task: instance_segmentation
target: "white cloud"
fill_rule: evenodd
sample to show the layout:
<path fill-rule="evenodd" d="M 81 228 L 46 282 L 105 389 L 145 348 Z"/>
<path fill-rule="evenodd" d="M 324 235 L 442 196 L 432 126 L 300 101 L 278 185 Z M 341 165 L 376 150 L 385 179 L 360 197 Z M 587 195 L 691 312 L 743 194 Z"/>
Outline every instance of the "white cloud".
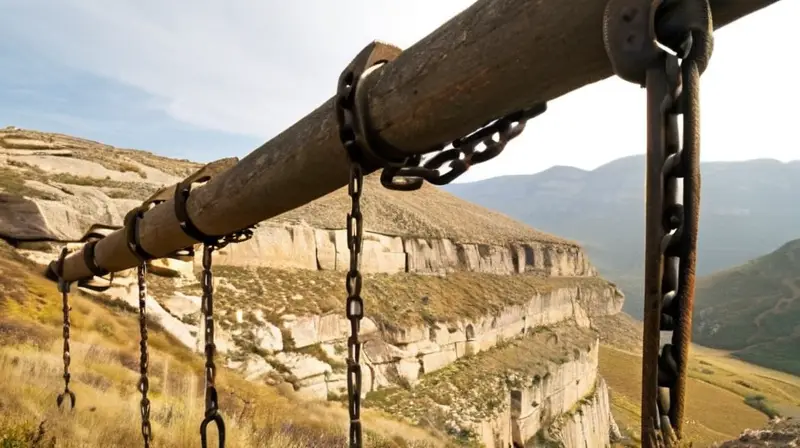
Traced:
<path fill-rule="evenodd" d="M 64 63 L 138 88 L 154 96 L 151 106 L 162 109 L 175 118 L 194 125 L 269 139 L 332 96 L 340 69 L 371 39 L 381 39 L 406 48 L 472 3 L 468 0 L 298 0 L 294 1 L 128 0 L 81 0 L 0 2 L 7 13 L 1 24 L 19 43 Z M 738 160 L 757 157 L 796 158 L 800 152 L 793 134 L 800 89 L 795 81 L 798 66 L 788 39 L 780 39 L 800 14 L 800 2 L 785 1 L 745 18 L 717 33 L 715 53 L 703 80 L 703 158 L 707 160 Z M 465 179 L 539 171 L 557 163 L 592 168 L 617 157 L 644 152 L 644 94 L 636 86 L 612 78 L 551 102 L 550 111 L 530 124 L 524 135 L 510 145 L 506 154 L 484 166 L 476 167 Z"/>

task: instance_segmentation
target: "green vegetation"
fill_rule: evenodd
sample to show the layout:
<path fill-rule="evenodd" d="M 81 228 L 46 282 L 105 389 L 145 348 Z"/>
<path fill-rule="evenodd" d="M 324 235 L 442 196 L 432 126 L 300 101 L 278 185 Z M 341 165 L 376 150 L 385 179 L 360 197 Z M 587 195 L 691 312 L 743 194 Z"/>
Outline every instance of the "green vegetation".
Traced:
<path fill-rule="evenodd" d="M 734 356 L 756 364 L 800 375 L 800 239 L 785 244 L 773 252 L 731 269 L 700 279 L 697 285 L 694 333 L 698 344 L 731 351 Z"/>

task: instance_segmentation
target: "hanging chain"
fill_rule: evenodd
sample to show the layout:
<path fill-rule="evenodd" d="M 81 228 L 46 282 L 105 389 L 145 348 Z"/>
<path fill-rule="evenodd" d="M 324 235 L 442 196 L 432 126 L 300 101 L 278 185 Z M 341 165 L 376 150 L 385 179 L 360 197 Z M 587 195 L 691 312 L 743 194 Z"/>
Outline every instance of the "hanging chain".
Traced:
<path fill-rule="evenodd" d="M 421 157 L 410 158 L 406 165 L 400 167 L 394 166 L 389 166 L 384 169 L 381 175 L 382 184 L 389 189 L 406 191 L 415 190 L 421 187 L 423 180 L 435 185 L 447 185 L 463 174 L 472 166 L 488 161 L 498 156 L 504 149 L 508 142 L 520 135 L 523 131 L 527 121 L 545 112 L 547 108 L 546 103 L 540 103 L 531 108 L 519 111 L 502 118 L 494 120 L 480 129 L 466 136 L 453 141 L 450 149 L 443 149 L 445 145 L 440 145 L 439 152 L 425 162 L 422 166 L 418 166 Z M 449 170 L 442 173 L 437 170 L 447 163 Z M 485 148 L 480 150 L 476 149 L 481 145 Z M 406 178 L 399 183 L 398 178 Z"/>
<path fill-rule="evenodd" d="M 152 440 L 152 428 L 150 422 L 150 412 L 151 404 L 148 397 L 149 385 L 148 370 L 149 364 L 148 341 L 146 310 L 146 301 L 147 293 L 146 278 L 147 270 L 146 263 L 142 262 L 137 269 L 139 308 L 140 348 L 140 374 L 139 389 L 142 395 L 140 406 L 141 420 L 142 418 L 141 429 L 145 448 L 149 447 Z"/>
<path fill-rule="evenodd" d="M 351 330 L 348 340 L 347 381 L 350 424 L 349 429 L 349 448 L 362 448 L 362 430 L 360 416 L 361 385 L 362 375 L 360 363 L 360 342 L 358 338 L 360 322 L 364 315 L 363 300 L 361 296 L 362 276 L 359 270 L 363 230 L 363 218 L 360 207 L 363 184 L 363 169 L 361 161 L 365 154 L 364 145 L 357 140 L 358 117 L 355 111 L 356 86 L 364 71 L 370 67 L 385 61 L 387 56 L 381 54 L 381 50 L 392 49 L 373 42 L 363 50 L 351 63 L 340 76 L 337 90 L 336 107 L 340 138 L 350 160 L 348 190 L 351 201 L 351 209 L 347 216 L 347 243 L 350 256 L 350 263 L 345 282 L 347 295 L 345 307 Z"/>
<path fill-rule="evenodd" d="M 662 169 L 663 186 L 662 217 L 663 231 L 661 253 L 663 257 L 662 293 L 660 324 L 660 331 L 672 331 L 672 342 L 664 345 L 658 361 L 658 375 L 659 391 L 658 408 L 662 430 L 671 427 L 680 437 L 684 407 L 686 372 L 688 363 L 695 281 L 696 251 L 699 217 L 700 182 L 699 159 L 699 71 L 695 59 L 685 58 L 679 68 L 677 57 L 669 55 L 666 67 L 668 91 L 662 104 L 664 116 L 665 156 Z M 678 127 L 678 115 L 683 115 L 683 145 Z M 678 179 L 683 179 L 683 201 L 679 200 Z"/>
<path fill-rule="evenodd" d="M 64 391 L 57 396 L 57 406 L 60 408 L 66 396 L 70 398 L 70 409 L 74 409 L 76 402 L 75 394 L 69 388 L 69 384 L 71 377 L 69 370 L 71 360 L 70 347 L 70 309 L 69 301 L 70 283 L 65 281 L 63 276 L 64 272 L 64 262 L 69 251 L 64 247 L 56 264 L 55 269 L 55 273 L 58 279 L 58 289 L 62 296 L 63 328 L 63 358 L 64 370 L 63 377 L 65 384 Z"/>
<path fill-rule="evenodd" d="M 218 246 L 210 242 L 204 243 L 202 262 L 203 266 L 202 277 L 202 298 L 201 311 L 204 319 L 205 355 L 206 359 L 205 366 L 205 417 L 201 424 L 200 430 L 201 436 L 201 444 L 202 448 L 207 448 L 207 428 L 210 422 L 215 422 L 218 428 L 219 446 L 224 448 L 225 440 L 225 426 L 222 416 L 219 412 L 218 397 L 215 386 L 216 370 L 214 359 L 216 348 L 214 340 L 213 297 L 212 257 L 213 251 L 227 244 L 227 241 Z"/>
<path fill-rule="evenodd" d="M 642 441 L 645 448 L 671 446 L 682 436 L 685 391 L 692 318 L 700 194 L 699 147 L 699 79 L 710 59 L 713 43 L 710 9 L 706 0 L 609 0 L 604 17 L 604 42 L 614 71 L 621 78 L 647 87 L 648 108 L 647 121 L 647 190 L 645 264 L 645 311 L 642 378 Z M 672 331 L 672 341 L 659 352 L 660 331 Z M 679 115 L 683 115 L 683 137 L 678 126 Z M 669 48 L 675 55 L 661 48 L 659 43 Z M 683 196 L 679 193 L 681 179 L 683 183 Z"/>

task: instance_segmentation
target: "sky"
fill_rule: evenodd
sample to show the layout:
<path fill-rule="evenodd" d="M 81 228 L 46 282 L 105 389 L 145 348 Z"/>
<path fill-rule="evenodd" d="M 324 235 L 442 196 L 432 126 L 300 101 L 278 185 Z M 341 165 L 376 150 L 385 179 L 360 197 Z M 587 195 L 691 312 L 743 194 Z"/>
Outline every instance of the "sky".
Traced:
<path fill-rule="evenodd" d="M 70 134 L 122 147 L 150 150 L 161 155 L 205 162 L 224 157 L 242 157 L 300 119 L 334 94 L 337 79 L 344 66 L 371 40 L 378 39 L 407 48 L 474 2 L 470 0 L 298 0 L 293 2 L 184 0 L 59 0 L 0 0 L 0 124 Z M 797 132 L 800 83 L 795 82 L 800 66 L 789 39 L 780 39 L 797 26 L 792 20 L 800 16 L 800 0 L 784 0 L 716 31 L 714 55 L 701 81 L 702 127 L 701 161 L 771 158 L 786 161 L 800 159 Z M 559 164 L 590 170 L 622 156 L 645 153 L 645 92 L 637 86 L 612 77 L 551 101 L 547 112 L 529 123 L 523 135 L 511 142 L 501 156 L 471 170 L 459 180 L 470 181 L 503 175 L 535 173 Z"/>

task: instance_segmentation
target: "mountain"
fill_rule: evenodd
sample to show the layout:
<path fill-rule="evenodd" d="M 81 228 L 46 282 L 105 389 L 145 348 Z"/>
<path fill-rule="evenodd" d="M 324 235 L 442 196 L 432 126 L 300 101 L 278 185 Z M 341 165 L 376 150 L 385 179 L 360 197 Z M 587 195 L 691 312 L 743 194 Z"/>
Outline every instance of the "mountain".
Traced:
<path fill-rule="evenodd" d="M 800 373 L 800 239 L 788 242 L 769 254 L 757 258 L 742 265 L 698 279 L 694 322 L 694 338 L 701 345 L 732 351 L 734 356 L 753 363 L 795 374 Z"/>
<path fill-rule="evenodd" d="M 638 319 L 642 317 L 642 268 L 644 233 L 644 210 L 645 156 L 637 155 L 615 160 L 589 172 L 571 167 L 557 166 L 533 175 L 504 176 L 475 182 L 449 185 L 443 188 L 459 197 L 518 219 L 538 229 L 578 241 L 585 249 L 603 276 L 617 283 L 626 295 L 625 311 Z M 738 162 L 706 162 L 701 164 L 702 185 L 700 231 L 698 250 L 698 275 L 705 275 L 740 264 L 769 251 L 788 240 L 800 237 L 800 208 L 789 204 L 796 204 L 796 193 L 800 188 L 800 160 L 787 163 L 766 159 Z"/>

